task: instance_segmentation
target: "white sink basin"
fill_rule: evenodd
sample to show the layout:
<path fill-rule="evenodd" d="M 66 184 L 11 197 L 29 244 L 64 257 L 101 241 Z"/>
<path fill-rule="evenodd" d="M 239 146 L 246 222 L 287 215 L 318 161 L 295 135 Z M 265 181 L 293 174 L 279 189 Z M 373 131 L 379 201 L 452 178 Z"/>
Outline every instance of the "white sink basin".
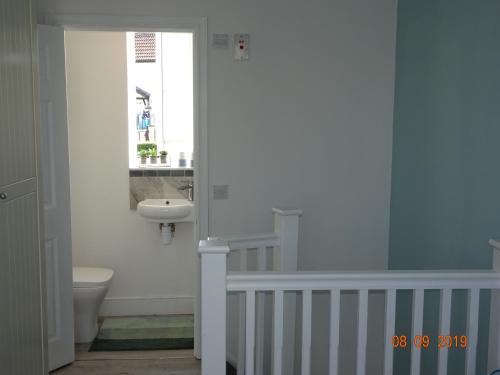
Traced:
<path fill-rule="evenodd" d="M 193 202 L 189 201 L 186 199 L 147 199 L 138 203 L 137 212 L 147 220 L 152 222 L 161 223 L 193 222 L 193 215 L 194 207 Z"/>

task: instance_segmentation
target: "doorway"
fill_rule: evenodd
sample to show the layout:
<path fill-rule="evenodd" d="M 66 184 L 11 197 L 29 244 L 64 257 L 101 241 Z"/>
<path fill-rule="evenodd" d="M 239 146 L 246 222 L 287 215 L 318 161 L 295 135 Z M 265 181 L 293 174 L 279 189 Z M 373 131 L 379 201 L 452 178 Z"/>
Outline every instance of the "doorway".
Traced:
<path fill-rule="evenodd" d="M 206 78 L 206 24 L 204 19 L 195 20 L 159 19 L 152 23 L 148 20 L 141 20 L 150 26 L 146 29 L 136 27 L 141 21 L 136 18 L 132 19 L 123 18 L 89 19 L 85 26 L 71 17 L 65 17 L 52 20 L 49 23 L 63 25 L 64 29 L 72 31 L 79 30 L 100 30 L 112 32 L 125 32 L 129 30 L 139 30 L 143 32 L 176 32 L 191 33 L 193 42 L 193 165 L 194 195 L 197 199 L 195 217 L 193 225 L 194 231 L 193 251 L 194 252 L 199 238 L 208 236 L 208 206 L 207 201 L 208 193 L 206 147 L 206 100 L 205 96 Z M 198 313 L 199 309 L 199 270 L 198 257 L 195 256 L 196 265 L 194 274 L 195 282 L 194 318 L 195 334 L 194 356 L 200 358 Z M 135 306 L 139 311 L 146 306 L 150 307 L 156 303 L 161 306 L 161 301 L 156 300 L 152 298 L 136 301 Z M 99 157 L 108 158 L 115 157 L 114 147 L 110 146 L 109 153 L 104 153 Z M 120 310 L 120 306 L 124 301 L 118 298 L 113 301 L 115 307 L 111 306 L 110 309 Z M 114 222 L 108 221 L 106 225 L 113 229 Z M 83 152 L 91 152 L 93 146 L 88 144 L 88 150 Z M 97 87 L 94 95 L 99 96 L 99 91 Z M 68 104 L 71 106 L 71 96 Z M 119 233 L 121 228 L 115 228 Z M 79 173 L 75 167 L 74 172 Z M 106 217 L 101 218 L 106 222 Z M 157 227 L 150 231 L 156 231 Z M 156 28 L 155 25 L 162 26 Z M 127 165 L 130 160 L 126 160 Z M 147 173 L 151 173 L 150 168 Z M 93 183 L 88 181 L 84 183 Z"/>

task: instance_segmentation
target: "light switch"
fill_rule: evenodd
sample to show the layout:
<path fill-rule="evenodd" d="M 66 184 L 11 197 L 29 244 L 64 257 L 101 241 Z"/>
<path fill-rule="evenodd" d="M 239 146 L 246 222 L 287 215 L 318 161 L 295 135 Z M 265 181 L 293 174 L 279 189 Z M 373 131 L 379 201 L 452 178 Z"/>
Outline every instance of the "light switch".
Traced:
<path fill-rule="evenodd" d="M 213 34 L 212 42 L 212 46 L 215 48 L 220 49 L 228 49 L 229 47 L 229 35 L 227 34 Z"/>
<path fill-rule="evenodd" d="M 214 185 L 213 188 L 213 199 L 216 200 L 228 199 L 228 185 Z"/>
<path fill-rule="evenodd" d="M 234 59 L 237 61 L 249 60 L 249 34 L 235 34 L 234 37 Z"/>

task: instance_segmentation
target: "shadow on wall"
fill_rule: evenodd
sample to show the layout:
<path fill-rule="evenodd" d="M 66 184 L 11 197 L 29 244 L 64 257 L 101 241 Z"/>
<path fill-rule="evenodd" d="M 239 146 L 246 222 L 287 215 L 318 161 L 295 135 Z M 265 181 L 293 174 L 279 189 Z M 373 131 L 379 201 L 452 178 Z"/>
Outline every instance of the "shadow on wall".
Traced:
<path fill-rule="evenodd" d="M 500 2 L 492 0 L 477 2 L 461 0 L 423 1 L 399 0 L 398 5 L 398 19 L 391 203 L 389 267 L 395 269 L 490 269 L 492 253 L 487 240 L 500 234 L 499 200 L 500 180 L 498 176 L 500 127 L 499 86 L 500 50 L 496 47 L 500 33 Z M 482 293 L 481 298 L 477 374 L 486 374 L 489 295 Z M 431 293 L 425 297 L 425 310 L 424 333 L 430 335 L 437 332 L 439 302 L 435 294 Z M 460 293 L 453 294 L 452 334 L 463 335 L 465 320 L 465 296 Z M 402 294 L 399 299 L 397 330 L 402 334 L 409 334 L 410 328 L 411 294 Z M 437 350 L 423 351 L 422 371 L 428 374 L 435 373 Z M 451 350 L 449 373 L 463 373 L 463 353 Z M 396 352 L 395 362 L 397 373 L 404 373 L 409 367 L 409 352 Z"/>

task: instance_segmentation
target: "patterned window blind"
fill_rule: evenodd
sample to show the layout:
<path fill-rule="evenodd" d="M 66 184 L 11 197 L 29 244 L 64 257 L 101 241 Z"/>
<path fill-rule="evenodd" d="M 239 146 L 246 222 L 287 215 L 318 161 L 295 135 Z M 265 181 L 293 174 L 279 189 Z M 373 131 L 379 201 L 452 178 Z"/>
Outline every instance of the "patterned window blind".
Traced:
<path fill-rule="evenodd" d="M 154 32 L 142 32 L 138 33 L 135 33 L 135 57 L 136 63 L 147 63 L 156 62 L 156 40 Z"/>

